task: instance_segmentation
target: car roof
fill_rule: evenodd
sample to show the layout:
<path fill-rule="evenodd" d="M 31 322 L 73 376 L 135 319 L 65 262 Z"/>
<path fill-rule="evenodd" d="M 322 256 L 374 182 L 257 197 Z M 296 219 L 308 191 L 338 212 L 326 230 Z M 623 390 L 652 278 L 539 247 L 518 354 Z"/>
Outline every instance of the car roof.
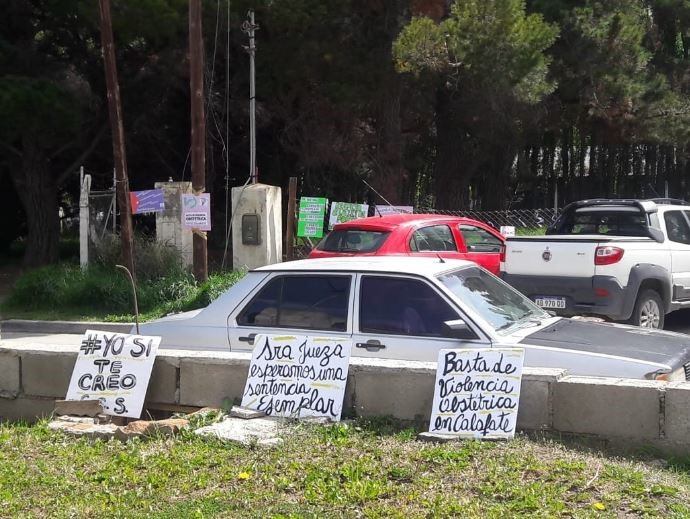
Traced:
<path fill-rule="evenodd" d="M 475 222 L 477 221 L 469 218 L 449 215 L 435 214 L 412 214 L 402 213 L 379 216 L 375 216 L 360 218 L 337 224 L 334 226 L 334 230 L 338 230 L 354 228 L 367 228 L 381 230 L 392 230 L 398 227 L 412 227 L 422 223 L 455 221 L 459 223 L 464 222 Z"/>
<path fill-rule="evenodd" d="M 378 257 L 369 256 L 365 258 L 361 257 L 345 257 L 319 258 L 284 262 L 260 267 L 253 270 L 261 272 L 283 272 L 308 271 L 312 272 L 327 271 L 360 272 L 379 272 L 421 275 L 430 277 L 459 268 L 477 265 L 473 262 L 462 260 L 432 258 L 428 257 L 414 258 L 390 256 Z"/>

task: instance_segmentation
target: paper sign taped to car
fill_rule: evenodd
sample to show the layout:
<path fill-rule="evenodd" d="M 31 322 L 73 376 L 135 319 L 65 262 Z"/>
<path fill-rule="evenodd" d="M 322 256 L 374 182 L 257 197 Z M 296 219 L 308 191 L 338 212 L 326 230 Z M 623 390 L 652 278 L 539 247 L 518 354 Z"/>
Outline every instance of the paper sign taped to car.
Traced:
<path fill-rule="evenodd" d="M 506 439 L 514 437 L 519 402 L 524 354 L 524 348 L 501 348 L 499 349 L 444 349 L 439 352 L 437 374 L 429 432 L 478 439 Z"/>
<path fill-rule="evenodd" d="M 324 417 L 332 421 L 340 421 L 351 352 L 352 341 L 348 339 L 310 336 L 287 336 L 258 334 L 255 338 L 252 358 L 242 400 L 242 406 L 264 412 L 270 416 L 297 418 L 314 417 Z"/>
<path fill-rule="evenodd" d="M 97 399 L 102 402 L 105 413 L 110 415 L 140 418 L 153 365 L 161 339 L 161 337 L 123 334 L 121 333 L 87 330 L 82 339 L 66 397 L 67 400 L 76 400 Z"/>

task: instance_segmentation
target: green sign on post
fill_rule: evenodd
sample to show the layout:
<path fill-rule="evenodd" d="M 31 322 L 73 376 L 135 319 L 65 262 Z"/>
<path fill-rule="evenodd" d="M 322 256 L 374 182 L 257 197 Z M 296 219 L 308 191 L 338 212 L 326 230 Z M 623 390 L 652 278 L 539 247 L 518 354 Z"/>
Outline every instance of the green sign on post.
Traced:
<path fill-rule="evenodd" d="M 300 237 L 321 238 L 323 235 L 324 220 L 328 201 L 326 198 L 311 197 L 301 197 L 299 206 L 297 236 Z"/>

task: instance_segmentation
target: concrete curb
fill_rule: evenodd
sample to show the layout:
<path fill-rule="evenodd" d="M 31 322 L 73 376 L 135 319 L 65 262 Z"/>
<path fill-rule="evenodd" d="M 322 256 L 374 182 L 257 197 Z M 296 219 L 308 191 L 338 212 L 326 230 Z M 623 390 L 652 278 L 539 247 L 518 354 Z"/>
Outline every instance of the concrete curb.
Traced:
<path fill-rule="evenodd" d="M 28 320 L 12 319 L 10 320 L 0 321 L 0 333 L 25 333 L 48 334 L 82 334 L 88 329 L 100 330 L 114 332 L 129 333 L 135 323 L 115 323 L 101 322 L 79 321 L 50 321 Z"/>

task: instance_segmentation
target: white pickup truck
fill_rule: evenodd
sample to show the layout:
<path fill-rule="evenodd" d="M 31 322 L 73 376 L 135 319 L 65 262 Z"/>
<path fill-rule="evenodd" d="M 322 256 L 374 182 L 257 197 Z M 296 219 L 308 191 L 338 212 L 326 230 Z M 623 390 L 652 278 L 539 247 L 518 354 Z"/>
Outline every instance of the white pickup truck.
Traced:
<path fill-rule="evenodd" d="M 663 328 L 665 314 L 683 307 L 690 307 L 690 205 L 682 201 L 669 199 L 637 200 L 596 200 L 577 201 L 565 207 L 562 214 L 543 236 L 508 238 L 501 264 L 501 277 L 543 308 L 565 315 L 589 314 L 650 328 Z"/>

